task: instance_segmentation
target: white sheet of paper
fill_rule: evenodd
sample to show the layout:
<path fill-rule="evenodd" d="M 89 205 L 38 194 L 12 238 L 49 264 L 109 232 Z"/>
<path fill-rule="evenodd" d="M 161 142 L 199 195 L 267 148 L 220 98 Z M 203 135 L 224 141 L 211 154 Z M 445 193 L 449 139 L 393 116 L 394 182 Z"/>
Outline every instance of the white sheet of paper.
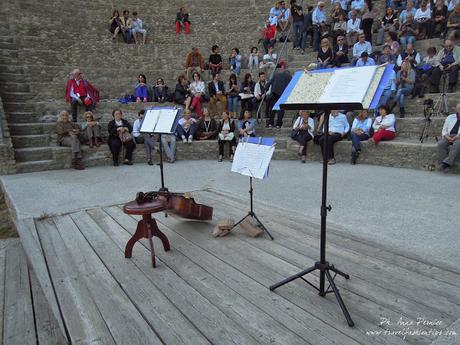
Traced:
<path fill-rule="evenodd" d="M 366 67 L 339 69 L 334 71 L 334 73 L 329 80 L 328 83 L 319 99 L 319 103 L 362 103 L 367 91 L 374 76 L 377 66 L 364 66 Z"/>
<path fill-rule="evenodd" d="M 231 171 L 255 178 L 262 179 L 268 176 L 268 168 L 275 149 L 275 147 L 271 146 L 248 143 L 240 143 L 237 147 L 235 153 Z"/>
<path fill-rule="evenodd" d="M 140 132 L 150 133 L 154 133 L 155 127 L 158 121 L 159 114 L 158 110 L 154 109 L 151 109 L 147 110 L 144 116 L 144 120 L 141 127 Z"/>
<path fill-rule="evenodd" d="M 159 119 L 155 128 L 155 132 L 160 133 L 171 133 L 171 129 L 174 123 L 175 117 L 177 113 L 177 109 L 161 109 L 160 112 Z"/>

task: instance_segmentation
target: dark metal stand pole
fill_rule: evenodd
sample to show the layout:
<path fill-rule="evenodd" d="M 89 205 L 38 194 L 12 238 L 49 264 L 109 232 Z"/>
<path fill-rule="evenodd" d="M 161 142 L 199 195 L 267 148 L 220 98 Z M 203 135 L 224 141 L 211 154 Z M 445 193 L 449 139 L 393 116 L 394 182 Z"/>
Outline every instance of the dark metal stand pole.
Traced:
<path fill-rule="evenodd" d="M 264 225 L 259 219 L 255 213 L 253 209 L 253 194 L 252 175 L 250 178 L 250 187 L 249 191 L 250 197 L 250 210 L 246 216 L 245 216 L 236 223 L 234 225 L 231 230 L 237 226 L 246 219 L 246 218 L 251 217 L 255 219 L 258 225 L 263 231 L 265 231 L 272 241 L 274 238 L 267 229 Z"/>
<path fill-rule="evenodd" d="M 168 188 L 165 187 L 164 179 L 163 164 L 163 149 L 161 137 L 161 134 L 159 134 L 159 140 L 160 166 L 161 182 L 161 186 L 160 191 L 168 191 Z"/>
<path fill-rule="evenodd" d="M 327 182 L 328 158 L 329 138 L 329 111 L 327 110 L 324 114 L 324 127 L 325 143 L 323 149 L 323 165 L 322 188 L 321 220 L 320 245 L 320 261 L 316 262 L 314 266 L 308 268 L 269 287 L 270 290 L 272 291 L 296 279 L 300 278 L 319 291 L 319 295 L 323 297 L 328 293 L 333 292 L 344 315 L 349 326 L 353 327 L 354 323 L 347 309 L 335 284 L 334 279 L 337 274 L 349 280 L 349 275 L 337 269 L 326 261 L 326 224 L 327 212 L 331 211 L 332 207 L 327 204 Z M 303 276 L 317 270 L 320 270 L 320 279 L 319 288 L 314 285 L 305 279 Z M 328 289 L 325 289 L 325 281 L 327 277 L 329 284 Z M 333 277 L 331 276 L 330 271 L 335 273 Z"/>

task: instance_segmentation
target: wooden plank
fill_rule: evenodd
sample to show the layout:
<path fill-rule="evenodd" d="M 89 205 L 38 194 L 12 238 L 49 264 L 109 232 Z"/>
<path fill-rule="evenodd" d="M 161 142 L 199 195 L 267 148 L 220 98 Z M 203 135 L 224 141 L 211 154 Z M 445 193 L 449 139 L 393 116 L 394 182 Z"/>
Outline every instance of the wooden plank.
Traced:
<path fill-rule="evenodd" d="M 131 236 L 130 234 L 105 213 L 100 210 L 89 210 L 85 223 L 81 224 L 81 228 L 92 242 L 97 244 L 99 255 L 109 261 L 120 262 L 115 268 L 122 264 L 129 265 L 136 264 L 150 281 L 146 289 L 158 290 L 154 293 L 156 304 L 162 294 L 182 312 L 186 318 L 198 328 L 211 343 L 218 344 L 262 344 L 252 337 L 241 327 L 220 311 L 173 271 L 159 261 L 160 265 L 152 269 L 146 249 L 139 244 L 134 247 L 133 259 L 123 259 L 124 246 Z M 187 340 L 186 328 L 181 325 L 181 318 L 177 319 L 172 317 L 169 320 L 169 328 L 161 331 L 175 332 L 183 337 L 183 344 L 200 344 L 205 341 L 196 342 L 191 338 Z M 95 228 L 102 229 L 108 235 L 107 239 L 99 237 L 102 231 L 96 232 Z M 128 282 L 120 275 L 119 280 L 122 285 L 129 287 Z M 148 317 L 155 323 L 155 317 L 150 313 Z M 141 300 L 138 306 L 140 308 L 146 308 Z M 132 294 L 133 298 L 138 298 L 135 290 Z M 161 303 L 156 307 L 161 309 Z M 167 344 L 177 344 L 172 341 Z M 174 248 L 170 253 L 174 255 Z"/>
<path fill-rule="evenodd" d="M 41 247 L 35 224 L 33 219 L 29 218 L 27 219 L 20 219 L 16 221 L 16 227 L 20 236 L 21 242 L 27 257 L 30 265 L 33 269 L 40 284 L 43 292 L 63 334 L 66 334 L 66 327 L 62 318 L 54 288 L 52 284 L 47 263 Z"/>
<path fill-rule="evenodd" d="M 192 227 L 189 222 L 181 222 L 168 217 L 168 221 L 174 222 L 174 227 L 182 227 L 190 234 L 190 238 L 186 239 L 160 223 L 161 230 L 165 232 L 177 250 L 232 289 L 240 294 L 296 333 L 315 341 L 321 341 L 321 338 L 325 338 L 334 343 L 342 344 L 345 338 L 348 345 L 356 342 L 366 344 L 370 339 L 364 336 L 362 328 L 374 326 L 365 320 L 360 320 L 355 329 L 351 329 L 344 321 L 336 304 L 325 299 L 324 304 L 318 305 L 318 298 L 314 292 L 302 290 L 302 294 L 297 293 L 300 299 L 305 299 L 306 303 L 311 302 L 308 308 L 301 308 L 279 294 L 272 293 L 266 287 L 269 279 L 282 279 L 281 275 L 274 270 L 268 274 L 257 262 L 246 261 L 239 258 L 240 253 L 227 248 L 228 241 L 224 239 L 216 239 L 211 237 L 210 232 L 212 225 L 194 222 Z M 119 208 L 109 208 L 105 210 L 126 228 L 132 226 L 133 220 L 128 218 Z M 210 247 L 215 247 L 217 252 L 211 253 L 207 249 L 208 241 Z M 396 343 L 389 339 L 385 344 L 401 344 L 398 339 Z M 385 343 L 377 338 L 375 344 L 383 344 Z M 265 267 L 270 265 L 270 261 L 265 263 Z M 162 222 L 167 220 L 161 218 Z"/>
<path fill-rule="evenodd" d="M 36 336 L 34 322 L 34 317 L 26 257 L 19 242 L 6 248 L 5 274 L 5 287 L 3 343 L 10 345 L 36 345 Z"/>
<path fill-rule="evenodd" d="M 175 250 L 173 255 L 162 255 L 161 259 L 169 268 L 173 267 L 175 272 L 215 306 L 224 314 L 239 324 L 239 328 L 245 330 L 264 344 L 277 344 L 281 345 L 288 344 L 297 344 L 302 345 L 307 343 L 316 345 L 325 344 L 330 344 L 330 342 L 323 338 L 313 343 L 311 341 L 311 334 L 309 340 L 302 338 L 282 325 L 277 321 L 221 282 L 216 279 L 211 275 L 193 263 L 179 252 Z M 144 247 L 140 247 L 144 253 L 139 257 L 141 262 L 146 262 L 145 258 L 148 257 L 148 250 Z M 120 251 L 126 241 L 130 237 L 125 234 L 124 238 L 120 238 Z M 128 218 L 133 221 L 127 229 L 131 233 L 135 228 L 135 223 L 134 219 Z M 99 220 L 105 216 L 100 213 L 93 212 L 94 218 Z M 229 323 L 223 323 L 226 327 L 233 328 Z M 125 232 L 122 228 L 119 232 Z"/>
<path fill-rule="evenodd" d="M 29 266 L 29 274 L 33 299 L 34 313 L 38 344 L 55 345 L 59 345 L 68 344 L 66 337 L 63 335 L 59 325 L 51 309 L 33 270 Z"/>
<path fill-rule="evenodd" d="M 162 342 L 142 316 L 105 266 L 86 239 L 80 232 L 78 228 L 69 215 L 53 217 L 54 222 L 70 256 L 69 258 L 78 269 L 80 279 L 82 279 L 90 292 L 93 300 L 107 325 L 114 339 L 116 344 L 161 344 Z"/>
<path fill-rule="evenodd" d="M 71 258 L 60 236 L 52 219 L 45 219 L 37 222 L 37 232 L 40 238 L 47 261 L 49 266 L 51 279 L 53 280 L 56 293 L 69 334 L 70 338 L 72 344 L 100 344 L 109 345 L 116 344 L 90 293 Z"/>

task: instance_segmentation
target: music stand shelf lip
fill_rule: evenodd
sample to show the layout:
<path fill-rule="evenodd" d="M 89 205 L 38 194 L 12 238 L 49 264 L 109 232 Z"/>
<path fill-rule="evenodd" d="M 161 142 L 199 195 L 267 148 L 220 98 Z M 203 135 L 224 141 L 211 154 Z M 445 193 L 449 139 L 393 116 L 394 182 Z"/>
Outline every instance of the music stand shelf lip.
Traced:
<path fill-rule="evenodd" d="M 357 110 L 362 110 L 363 108 L 361 103 L 295 103 L 291 104 L 280 104 L 281 109 L 288 110 L 322 110 L 324 111 L 333 109 L 340 110 L 350 111 Z"/>

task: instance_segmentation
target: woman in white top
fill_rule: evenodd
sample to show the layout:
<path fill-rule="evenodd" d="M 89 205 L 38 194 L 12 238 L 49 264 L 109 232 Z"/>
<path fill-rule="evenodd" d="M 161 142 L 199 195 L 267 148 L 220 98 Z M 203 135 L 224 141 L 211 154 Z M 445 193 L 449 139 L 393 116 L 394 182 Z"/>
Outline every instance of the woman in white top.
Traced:
<path fill-rule="evenodd" d="M 369 140 L 374 142 L 377 145 L 380 141 L 385 140 L 391 140 L 396 137 L 395 120 L 396 122 L 395 115 L 391 113 L 389 107 L 385 105 L 379 107 L 379 116 L 375 120 L 373 124 L 374 136 Z"/>
<path fill-rule="evenodd" d="M 418 8 L 414 16 L 414 19 L 419 26 L 425 31 L 425 38 L 431 38 L 432 34 L 432 21 L 431 17 L 432 17 L 431 9 L 428 7 L 426 2 L 422 2 L 419 9 Z"/>
<path fill-rule="evenodd" d="M 218 131 L 219 160 L 217 161 L 222 162 L 223 157 L 224 153 L 224 149 L 225 143 L 228 143 L 229 151 L 230 161 L 233 161 L 234 147 L 236 146 L 235 133 L 235 126 L 234 122 L 230 118 L 228 112 L 222 112 L 222 118 L 219 124 Z"/>
<path fill-rule="evenodd" d="M 198 72 L 194 72 L 193 75 L 193 81 L 190 85 L 190 90 L 192 97 L 192 101 L 190 106 L 190 110 L 192 110 L 196 109 L 196 114 L 200 119 L 203 115 L 201 104 L 205 102 L 205 83 L 201 80 L 201 76 Z"/>
<path fill-rule="evenodd" d="M 299 143 L 298 155 L 302 163 L 305 163 L 306 159 L 306 153 L 307 145 L 308 141 L 312 140 L 314 135 L 314 119 L 310 118 L 309 113 L 305 110 L 299 111 L 299 115 L 294 124 L 291 134 L 291 138 Z"/>

